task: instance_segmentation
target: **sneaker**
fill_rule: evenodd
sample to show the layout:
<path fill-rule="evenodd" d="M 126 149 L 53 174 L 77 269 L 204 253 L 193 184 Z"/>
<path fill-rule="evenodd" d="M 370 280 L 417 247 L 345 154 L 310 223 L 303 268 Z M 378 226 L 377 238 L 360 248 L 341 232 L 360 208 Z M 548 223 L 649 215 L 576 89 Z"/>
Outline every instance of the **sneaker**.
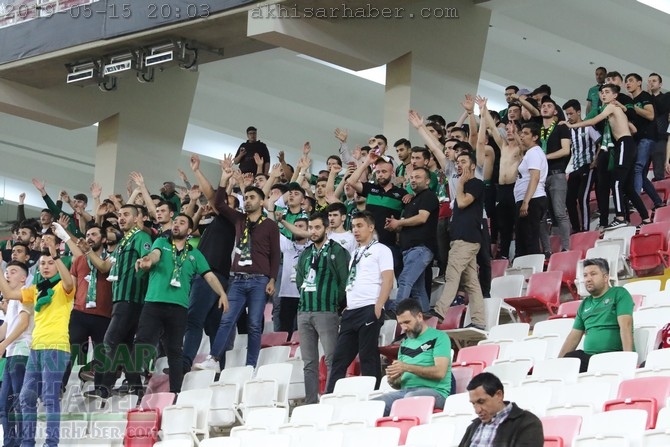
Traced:
<path fill-rule="evenodd" d="M 645 225 L 651 224 L 653 222 L 650 220 L 646 221 L 642 221 L 639 225 L 636 226 L 637 230 L 639 230 Z"/>
<path fill-rule="evenodd" d="M 433 308 L 432 308 L 428 311 L 423 313 L 425 319 L 432 318 L 430 317 L 435 317 L 437 318 L 439 323 L 443 322 L 444 318 L 441 314 L 440 314 Z"/>
<path fill-rule="evenodd" d="M 485 327 L 483 326 L 472 323 L 471 323 L 464 327 L 467 328 L 472 328 L 480 330 L 485 331 Z"/>
<path fill-rule="evenodd" d="M 627 222 L 622 220 L 614 219 L 608 226 L 604 228 L 604 231 L 612 230 L 614 229 L 623 227 L 628 226 Z"/>
<path fill-rule="evenodd" d="M 102 388 L 96 388 L 92 390 L 84 392 L 83 395 L 86 398 L 90 398 L 105 399 L 110 398 L 109 393 L 106 389 Z"/>
<path fill-rule="evenodd" d="M 220 366 L 218 361 L 214 359 L 211 355 L 208 355 L 204 361 L 200 363 L 195 363 L 193 366 L 194 369 L 201 370 L 213 370 L 220 374 Z"/>

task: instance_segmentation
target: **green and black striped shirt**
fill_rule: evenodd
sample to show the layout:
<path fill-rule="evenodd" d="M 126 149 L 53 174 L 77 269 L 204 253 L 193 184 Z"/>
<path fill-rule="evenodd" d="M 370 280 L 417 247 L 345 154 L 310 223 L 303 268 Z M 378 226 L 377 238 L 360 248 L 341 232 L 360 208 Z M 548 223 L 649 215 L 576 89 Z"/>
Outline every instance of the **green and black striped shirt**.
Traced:
<path fill-rule="evenodd" d="M 328 240 L 318 252 L 313 244 L 305 250 L 300 257 L 296 269 L 296 284 L 300 294 L 298 312 L 337 312 L 340 305 L 345 303 L 346 299 L 345 289 L 348 276 L 348 267 L 350 259 L 350 253 L 337 242 Z M 302 287 L 312 267 L 316 271 L 315 281 L 316 291 L 308 292 Z"/>
<path fill-rule="evenodd" d="M 118 279 L 112 283 L 112 292 L 113 302 L 127 301 L 133 303 L 142 303 L 147 292 L 149 275 L 140 269 L 139 273 L 135 271 L 135 264 L 138 259 L 148 254 L 152 245 L 151 238 L 145 231 L 138 231 L 123 247 L 119 244 L 112 255 L 116 260 Z"/>

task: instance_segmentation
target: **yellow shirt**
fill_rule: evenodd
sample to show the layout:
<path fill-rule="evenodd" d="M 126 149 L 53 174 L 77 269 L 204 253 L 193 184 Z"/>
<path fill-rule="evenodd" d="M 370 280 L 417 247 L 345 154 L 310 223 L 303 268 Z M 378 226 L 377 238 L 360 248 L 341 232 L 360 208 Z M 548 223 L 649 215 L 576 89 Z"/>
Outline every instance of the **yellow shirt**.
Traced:
<path fill-rule="evenodd" d="M 63 283 L 59 282 L 53 287 L 54 293 L 51 304 L 43 307 L 41 311 L 34 313 L 35 326 L 34 326 L 31 349 L 36 350 L 43 350 L 52 349 L 70 352 L 69 331 L 69 326 L 70 314 L 72 310 L 75 291 L 74 287 L 67 295 L 63 289 L 62 284 Z M 34 304 L 39 293 L 35 284 L 30 287 L 22 289 L 22 302 L 25 304 Z"/>

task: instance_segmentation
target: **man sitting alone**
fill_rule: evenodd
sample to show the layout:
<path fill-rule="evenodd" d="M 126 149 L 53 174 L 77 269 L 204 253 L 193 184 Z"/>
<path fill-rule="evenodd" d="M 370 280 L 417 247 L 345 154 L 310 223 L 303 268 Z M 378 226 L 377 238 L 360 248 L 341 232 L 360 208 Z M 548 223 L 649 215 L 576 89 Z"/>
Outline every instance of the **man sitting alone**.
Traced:
<path fill-rule="evenodd" d="M 579 358 L 581 362 L 580 372 L 586 372 L 590 358 L 594 354 L 616 351 L 633 351 L 633 320 L 632 316 L 634 303 L 629 292 L 624 287 L 611 287 L 609 281 L 609 266 L 607 260 L 600 258 L 593 258 L 584 260 L 584 285 L 590 296 L 583 299 L 576 316 L 573 328 L 565 340 L 558 357 L 572 357 Z M 576 350 L 585 331 L 584 350 Z"/>
<path fill-rule="evenodd" d="M 451 392 L 452 386 L 451 363 L 451 345 L 449 337 L 443 332 L 429 326 L 424 323 L 421 305 L 417 300 L 406 299 L 398 303 L 396 308 L 397 320 L 407 337 L 401 343 L 397 360 L 387 367 L 386 372 L 389 384 L 398 391 L 386 393 L 373 400 L 381 400 L 385 402 L 384 416 L 388 416 L 392 405 L 395 400 L 415 396 L 435 396 L 435 408 L 443 408 L 446 398 Z"/>

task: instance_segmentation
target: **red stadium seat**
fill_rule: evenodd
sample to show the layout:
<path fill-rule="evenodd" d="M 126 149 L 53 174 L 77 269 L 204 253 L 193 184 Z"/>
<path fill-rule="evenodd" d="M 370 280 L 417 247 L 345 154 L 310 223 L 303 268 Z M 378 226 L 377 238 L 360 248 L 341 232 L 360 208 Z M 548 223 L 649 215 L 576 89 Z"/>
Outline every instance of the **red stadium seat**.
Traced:
<path fill-rule="evenodd" d="M 414 426 L 429 423 L 431 418 L 435 404 L 435 398 L 431 396 L 419 396 L 400 399 L 393 402 L 389 416 L 377 419 L 375 427 L 395 427 L 400 428 L 401 432 L 399 445 L 404 445 L 409 429 Z"/>
<path fill-rule="evenodd" d="M 467 305 L 458 305 L 454 306 L 451 306 L 448 310 L 443 321 L 437 325 L 437 329 L 442 330 L 447 330 L 456 329 L 461 327 L 467 309 Z"/>
<path fill-rule="evenodd" d="M 560 303 L 560 295 L 562 276 L 562 272 L 558 271 L 547 271 L 533 274 L 529 281 L 526 296 L 513 298 L 505 298 L 505 302 L 516 309 L 521 321 L 530 323 L 532 314 L 546 310 L 551 315 L 555 315 Z"/>
<path fill-rule="evenodd" d="M 582 252 L 582 259 L 585 255 L 587 250 L 594 247 L 596 240 L 600 238 L 600 231 L 588 231 L 586 232 L 582 232 L 576 233 L 570 236 L 570 242 L 569 246 L 570 250 L 577 250 Z"/>
<path fill-rule="evenodd" d="M 575 301 L 580 299 L 575 282 L 577 271 L 577 265 L 582 256 L 580 251 L 576 250 L 561 252 L 555 253 L 551 255 L 547 269 L 547 271 L 562 271 L 562 284 L 569 290 Z"/>
<path fill-rule="evenodd" d="M 265 348 L 275 346 L 279 346 L 286 345 L 288 337 L 288 332 L 272 332 L 268 333 L 261 334 L 261 348 Z"/>
<path fill-rule="evenodd" d="M 608 411 L 628 409 L 641 409 L 646 411 L 648 415 L 646 428 L 651 429 L 655 427 L 657 414 L 659 409 L 665 407 L 666 399 L 670 394 L 670 377 L 662 377 L 645 377 L 622 381 L 618 389 L 617 399 L 605 402 L 604 407 L 604 411 Z"/>
<path fill-rule="evenodd" d="M 561 415 L 557 416 L 550 416 L 541 418 L 544 435 L 544 447 L 550 446 L 555 447 L 561 446 L 570 447 L 575 436 L 579 434 L 582 422 L 582 417 L 575 415 Z"/>
<path fill-rule="evenodd" d="M 484 345 L 480 345 L 461 348 L 456 357 L 456 361 L 452 363 L 452 368 L 459 367 L 467 367 L 473 369 L 473 376 L 482 372 L 488 366 L 492 365 L 493 363 L 498 357 L 500 349 L 500 345 L 496 344 L 486 344 Z"/>
<path fill-rule="evenodd" d="M 630 243 L 630 259 L 631 267 L 635 272 L 637 276 L 643 276 L 654 273 L 662 268 L 666 268 L 669 266 L 668 257 L 668 238 L 667 233 L 654 232 L 650 232 L 643 226 L 643 233 L 633 236 Z"/>
<path fill-rule="evenodd" d="M 509 260 L 505 259 L 496 259 L 491 261 L 491 278 L 501 277 L 505 275 L 505 271 L 509 266 Z"/>
<path fill-rule="evenodd" d="M 667 207 L 663 207 L 656 210 L 655 213 L 653 221 L 655 223 L 661 222 L 670 221 L 670 207 L 666 206 Z"/>
<path fill-rule="evenodd" d="M 151 394 L 146 394 L 143 398 L 138 409 L 133 409 L 127 412 L 127 424 L 123 442 L 125 447 L 151 447 L 158 439 L 158 432 L 161 426 L 161 414 L 164 408 L 173 404 L 175 397 L 175 393 L 155 393 Z"/>
<path fill-rule="evenodd" d="M 549 317 L 548 319 L 567 318 L 574 318 L 581 303 L 581 301 L 573 301 L 569 302 L 561 303 L 555 315 Z"/>
<path fill-rule="evenodd" d="M 457 364 L 452 364 L 451 372 L 453 374 L 456 385 L 456 389 L 452 390 L 452 394 L 463 393 L 467 391 L 466 387 L 474 375 L 474 368 L 469 366 L 461 366 Z"/>

